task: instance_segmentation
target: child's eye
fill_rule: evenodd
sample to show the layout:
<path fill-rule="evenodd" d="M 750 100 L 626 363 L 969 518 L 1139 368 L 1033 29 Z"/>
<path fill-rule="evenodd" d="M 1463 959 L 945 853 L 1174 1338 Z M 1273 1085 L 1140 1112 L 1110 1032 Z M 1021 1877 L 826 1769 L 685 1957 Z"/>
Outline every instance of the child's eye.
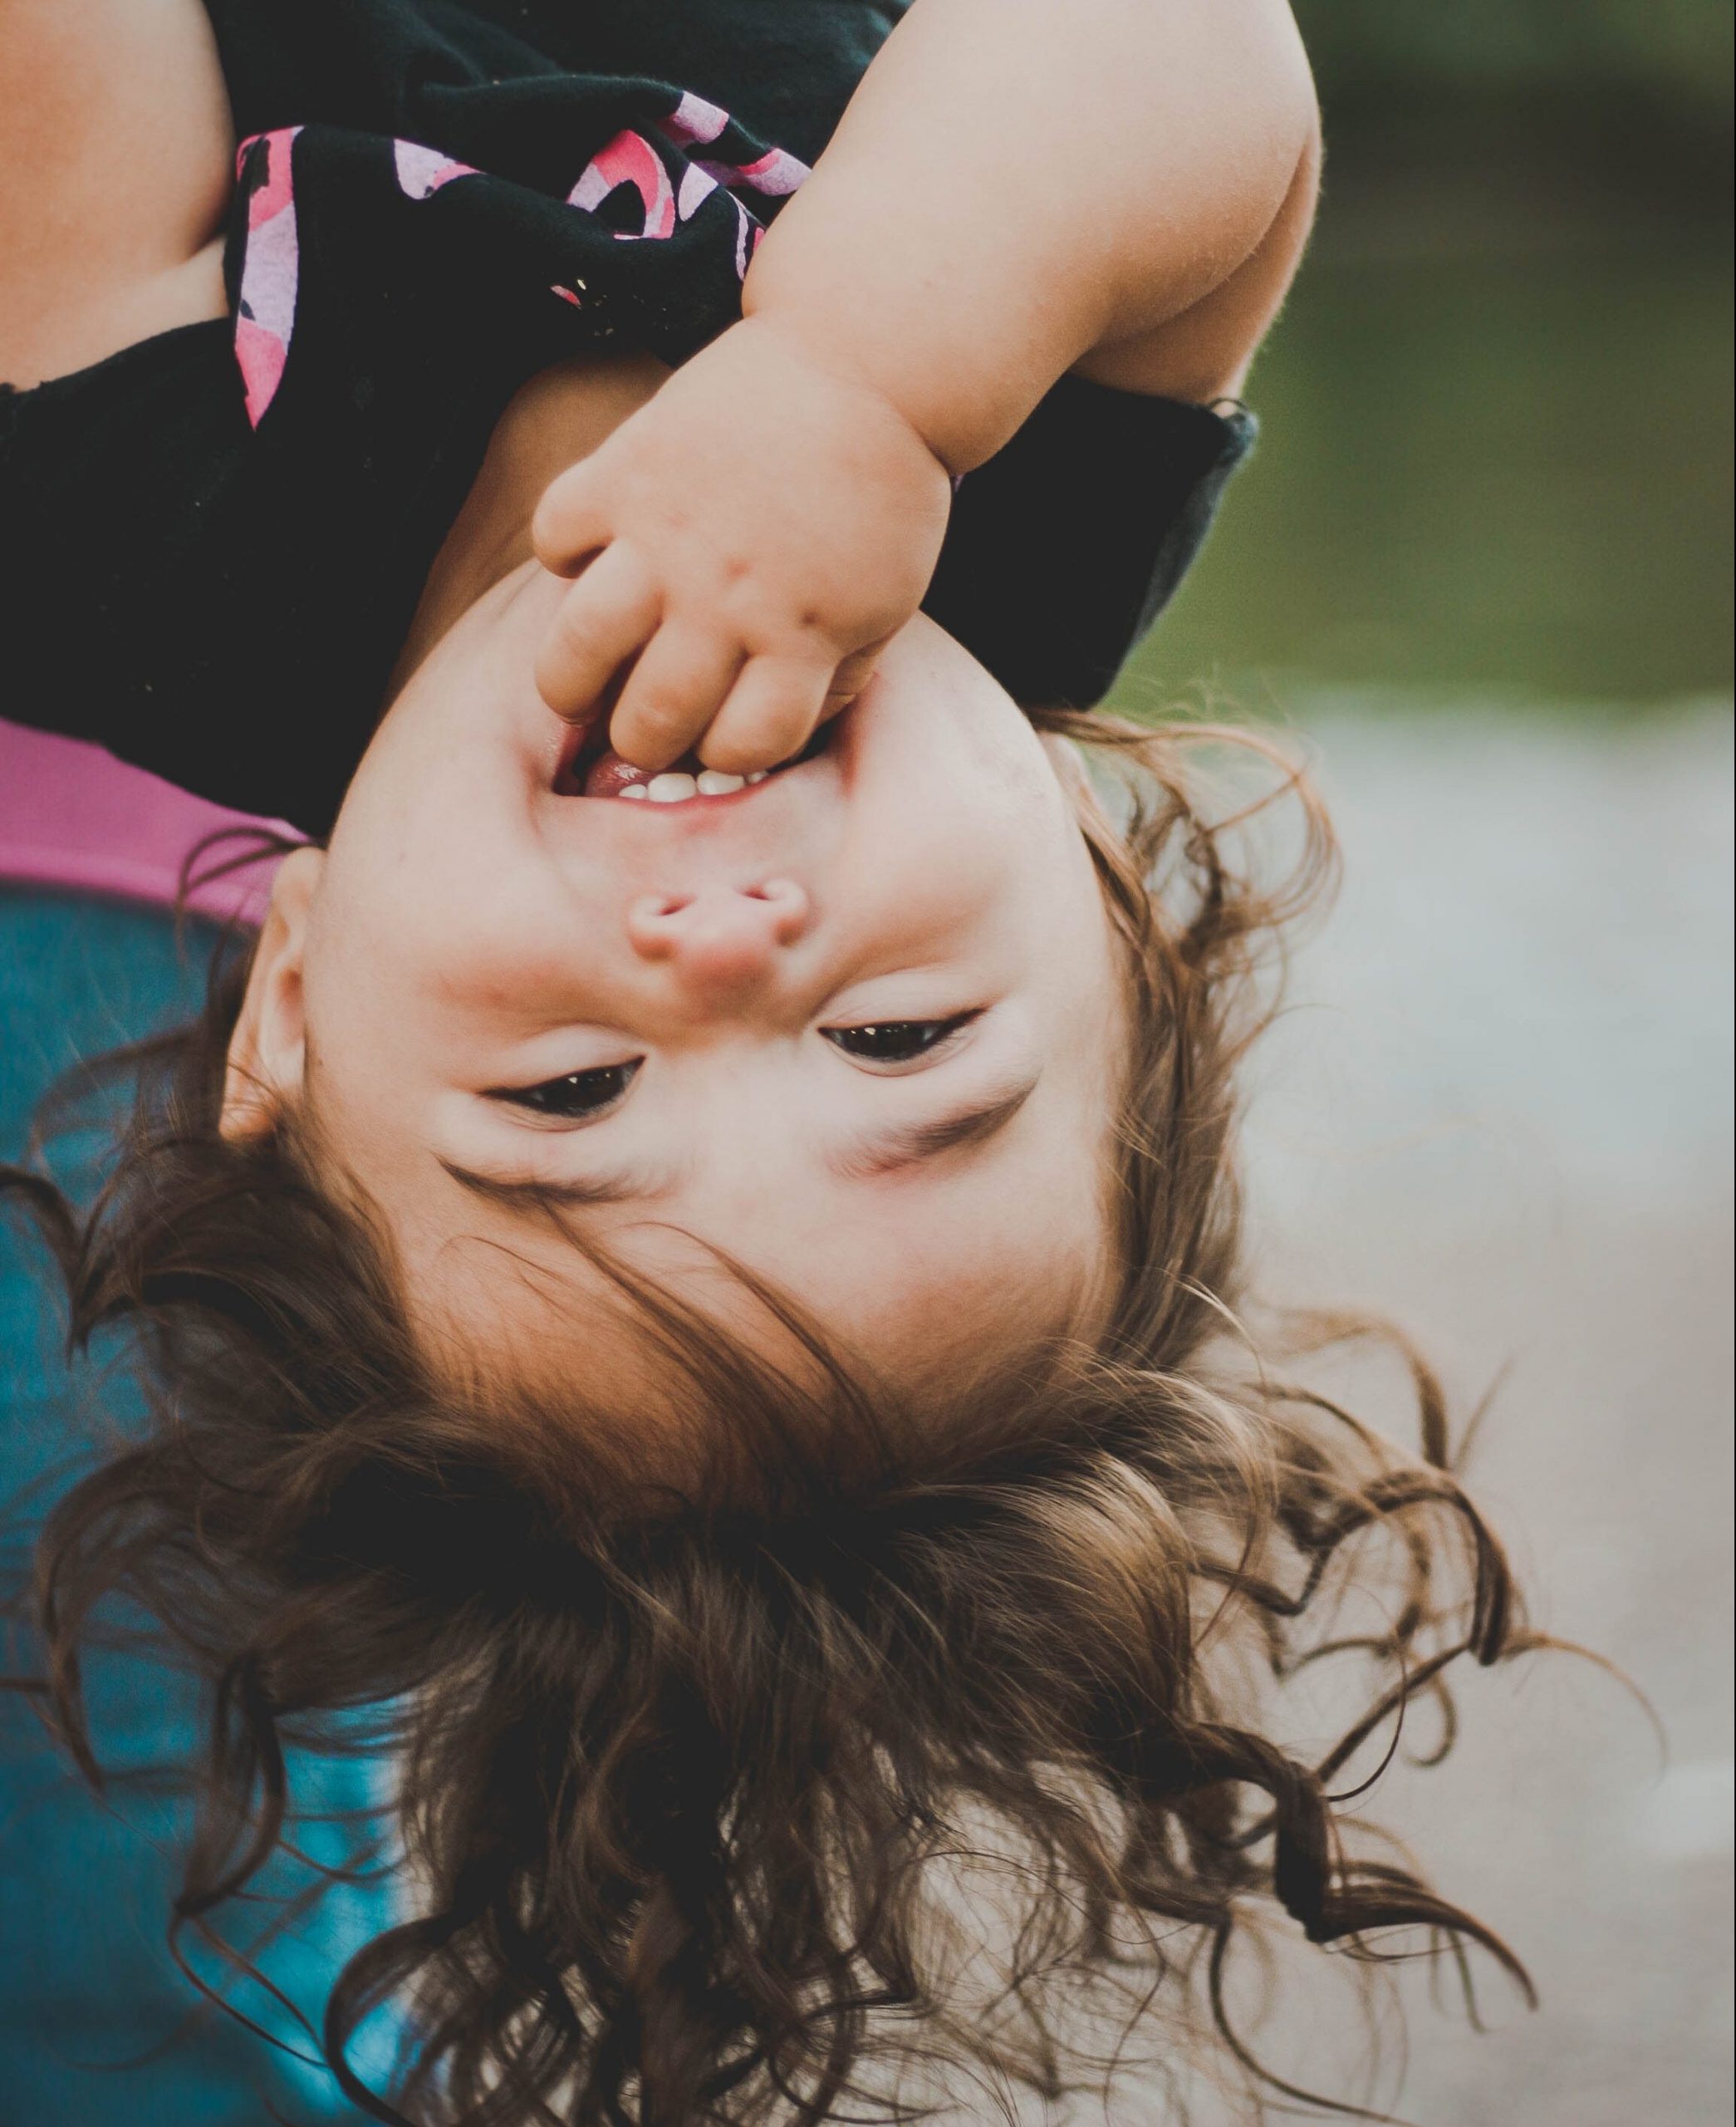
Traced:
<path fill-rule="evenodd" d="M 527 1088 L 496 1089 L 489 1097 L 552 1119 L 571 1121 L 593 1118 L 616 1103 L 625 1094 L 641 1066 L 642 1058 L 627 1062 L 582 1070 Z"/>
<path fill-rule="evenodd" d="M 910 1064 L 931 1054 L 980 1014 L 974 1009 L 940 1019 L 880 1021 L 859 1026 L 821 1029 L 825 1039 L 858 1061 L 882 1067 Z"/>

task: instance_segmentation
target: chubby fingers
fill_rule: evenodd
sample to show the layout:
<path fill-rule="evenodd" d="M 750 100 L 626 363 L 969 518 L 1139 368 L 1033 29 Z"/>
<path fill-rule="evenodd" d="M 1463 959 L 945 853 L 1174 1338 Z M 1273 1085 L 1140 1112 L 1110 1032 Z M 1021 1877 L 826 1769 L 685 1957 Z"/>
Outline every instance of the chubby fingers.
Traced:
<path fill-rule="evenodd" d="M 734 774 L 748 774 L 777 765 L 800 750 L 821 720 L 836 667 L 827 661 L 789 655 L 763 655 L 749 657 L 697 749 L 705 766 Z"/>
<path fill-rule="evenodd" d="M 821 719 L 823 723 L 836 716 L 862 692 L 874 675 L 880 658 L 891 638 L 887 635 L 846 657 L 836 667 L 827 689 Z"/>
<path fill-rule="evenodd" d="M 729 633 L 672 618 L 659 627 L 632 669 L 610 721 L 610 744 L 620 758 L 649 771 L 668 768 L 695 744 L 730 692 L 743 663 L 744 651 Z"/>
<path fill-rule="evenodd" d="M 658 631 L 662 595 L 650 572 L 630 546 L 618 541 L 604 550 L 562 598 L 537 657 L 534 676 L 543 699 L 557 715 L 575 720 L 592 707 L 620 668 Z"/>
<path fill-rule="evenodd" d="M 553 573 L 566 575 L 576 574 L 586 558 L 610 545 L 613 528 L 598 499 L 597 484 L 588 461 L 580 460 L 554 479 L 544 491 L 533 513 L 531 528 L 532 547 L 539 562 Z"/>

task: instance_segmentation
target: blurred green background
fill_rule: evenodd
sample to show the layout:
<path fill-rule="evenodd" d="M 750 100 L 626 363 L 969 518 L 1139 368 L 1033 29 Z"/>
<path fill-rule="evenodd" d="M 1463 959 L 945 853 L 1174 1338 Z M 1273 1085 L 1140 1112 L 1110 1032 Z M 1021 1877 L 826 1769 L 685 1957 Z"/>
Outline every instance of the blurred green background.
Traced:
<path fill-rule="evenodd" d="M 1243 710 L 1288 710 L 1294 682 L 1373 689 L 1389 709 L 1496 695 L 1564 707 L 1651 705 L 1730 685 L 1731 451 L 1729 210 L 1732 12 L 1727 0 L 1297 0 L 1327 114 L 1327 172 L 1316 243 L 1248 390 L 1266 428 L 1259 453 L 1233 489 L 1224 524 L 1164 626 L 1122 684 L 1130 703 L 1214 684 Z"/>

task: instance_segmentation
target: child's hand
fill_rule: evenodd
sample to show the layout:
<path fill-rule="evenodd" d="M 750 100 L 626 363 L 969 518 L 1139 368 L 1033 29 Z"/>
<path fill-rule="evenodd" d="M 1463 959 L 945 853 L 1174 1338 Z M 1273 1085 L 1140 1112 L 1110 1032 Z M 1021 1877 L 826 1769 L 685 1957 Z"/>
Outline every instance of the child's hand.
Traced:
<path fill-rule="evenodd" d="M 612 748 L 636 767 L 660 770 L 694 746 L 705 765 L 739 774 L 772 767 L 797 752 L 824 716 L 835 713 L 866 683 L 881 646 L 917 609 L 938 556 L 951 498 L 949 474 L 909 422 L 872 387 L 826 366 L 777 327 L 757 318 L 738 323 L 685 366 L 593 454 L 556 479 L 544 494 L 532 528 L 537 555 L 551 571 L 576 576 L 537 663 L 537 686 L 558 715 L 581 721 L 623 666 L 635 660 L 610 722 Z"/>

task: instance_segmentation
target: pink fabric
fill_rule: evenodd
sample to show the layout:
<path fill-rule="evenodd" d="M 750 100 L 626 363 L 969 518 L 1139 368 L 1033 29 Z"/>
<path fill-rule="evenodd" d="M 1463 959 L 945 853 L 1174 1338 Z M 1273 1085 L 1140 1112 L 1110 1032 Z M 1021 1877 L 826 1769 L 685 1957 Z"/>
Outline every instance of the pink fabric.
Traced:
<path fill-rule="evenodd" d="M 617 237 L 666 239 L 676 225 L 675 198 L 664 164 L 641 135 L 625 130 L 601 148 L 586 168 L 569 196 L 569 205 L 592 212 L 616 189 L 630 184 L 639 193 L 645 212 L 640 232 L 616 231 Z"/>
<path fill-rule="evenodd" d="M 730 122 L 727 111 L 689 91 L 683 93 L 674 111 L 661 122 L 661 129 L 676 145 L 708 143 L 718 138 Z"/>
<path fill-rule="evenodd" d="M 248 233 L 240 279 L 240 301 L 235 320 L 235 352 L 243 381 L 248 421 L 257 428 L 280 385 L 294 328 L 299 276 L 299 248 L 292 165 L 293 146 L 300 126 L 250 138 L 238 150 L 238 171 L 255 155 L 265 159 L 266 179 L 249 195 Z"/>
<path fill-rule="evenodd" d="M 0 881 L 76 890 L 171 906 L 175 901 L 182 863 L 195 844 L 216 829 L 261 827 L 298 840 L 282 823 L 264 822 L 210 804 L 91 745 L 0 721 Z M 220 921 L 261 921 L 277 860 L 274 856 L 192 894 L 189 906 Z"/>
<path fill-rule="evenodd" d="M 395 170 L 400 188 L 411 199 L 425 200 L 451 181 L 463 177 L 482 174 L 473 167 L 419 144 L 400 139 L 394 142 Z"/>

